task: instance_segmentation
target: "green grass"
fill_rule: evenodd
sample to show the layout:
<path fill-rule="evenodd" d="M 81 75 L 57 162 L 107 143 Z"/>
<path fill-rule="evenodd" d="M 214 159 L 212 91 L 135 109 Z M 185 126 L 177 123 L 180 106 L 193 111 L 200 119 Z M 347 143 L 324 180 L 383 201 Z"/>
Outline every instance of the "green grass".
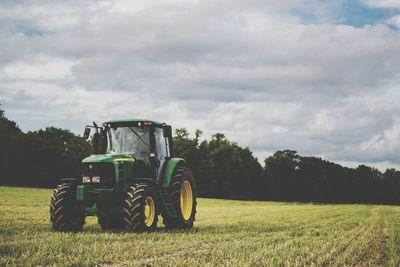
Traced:
<path fill-rule="evenodd" d="M 180 265 L 191 266 L 195 265 L 272 266 L 314 265 L 319 266 L 333 265 L 344 266 L 400 266 L 400 207 L 369 205 L 328 205 L 296 204 L 273 202 L 258 202 L 199 199 L 197 218 L 194 229 L 190 231 L 165 231 L 160 223 L 160 229 L 154 233 L 123 233 L 101 232 L 95 217 L 87 217 L 84 232 L 78 233 L 56 233 L 51 230 L 48 212 L 48 204 L 52 190 L 5 187 L 0 187 L 0 266 L 9 264 L 22 266 L 43 265 L 89 266 L 94 265 L 140 266 L 147 265 Z"/>

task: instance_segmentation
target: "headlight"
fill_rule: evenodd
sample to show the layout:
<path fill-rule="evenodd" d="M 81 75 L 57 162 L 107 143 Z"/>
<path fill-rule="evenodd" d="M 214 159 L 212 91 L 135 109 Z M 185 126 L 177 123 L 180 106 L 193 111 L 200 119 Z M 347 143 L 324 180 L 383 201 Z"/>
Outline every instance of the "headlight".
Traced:
<path fill-rule="evenodd" d="M 82 178 L 82 182 L 85 183 L 90 183 L 90 177 L 88 176 L 83 176 Z"/>
<path fill-rule="evenodd" d="M 93 176 L 92 178 L 92 182 L 95 183 L 100 183 L 101 181 L 100 176 Z"/>

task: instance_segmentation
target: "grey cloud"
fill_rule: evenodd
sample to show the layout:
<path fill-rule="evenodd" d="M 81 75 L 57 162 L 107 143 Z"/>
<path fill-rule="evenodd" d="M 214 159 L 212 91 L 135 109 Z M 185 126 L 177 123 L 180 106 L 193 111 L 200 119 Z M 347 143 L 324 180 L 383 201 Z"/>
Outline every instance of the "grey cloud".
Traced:
<path fill-rule="evenodd" d="M 321 155 L 329 159 L 341 161 L 384 162 L 399 163 L 396 154 L 400 147 L 394 140 L 398 137 L 398 105 L 393 101 L 398 95 L 400 59 L 400 33 L 380 24 L 358 28 L 347 25 L 337 25 L 323 22 L 305 25 L 292 11 L 306 4 L 321 15 L 327 10 L 319 1 L 249 1 L 230 1 L 172 2 L 154 5 L 144 10 L 128 12 L 112 10 L 115 0 L 99 5 L 90 1 L 84 1 L 80 4 L 29 1 L 23 4 L 9 7 L 4 26 L 0 27 L 0 43 L 5 52 L 0 54 L 0 66 L 6 67 L 13 62 L 27 62 L 39 56 L 69 60 L 73 63 L 70 74 L 63 79 L 48 81 L 45 90 L 46 94 L 33 93 L 29 87 L 39 90 L 41 85 L 31 81 L 12 80 L 0 71 L 0 91 L 5 110 L 23 121 L 23 116 L 15 115 L 24 110 L 24 105 L 18 103 L 18 93 L 23 87 L 32 103 L 29 109 L 36 110 L 39 124 L 56 123 L 59 116 L 76 131 L 80 132 L 79 122 L 117 117 L 144 116 L 167 121 L 179 127 L 202 128 L 207 135 L 221 130 L 240 144 L 254 149 L 258 155 L 285 148 L 292 148 L 308 155 Z M 43 34 L 31 35 L 17 31 L 15 27 L 21 21 L 26 21 Z"/>

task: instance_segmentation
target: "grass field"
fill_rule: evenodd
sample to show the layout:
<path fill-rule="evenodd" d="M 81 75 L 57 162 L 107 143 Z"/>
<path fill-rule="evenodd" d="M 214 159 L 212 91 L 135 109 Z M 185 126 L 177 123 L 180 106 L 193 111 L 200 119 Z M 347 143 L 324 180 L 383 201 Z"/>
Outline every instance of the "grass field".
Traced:
<path fill-rule="evenodd" d="M 128 265 L 138 266 L 149 265 L 190 265 L 271 266 L 315 265 L 320 266 L 332 265 L 365 266 L 400 266 L 400 207 L 369 205 L 328 205 L 296 204 L 273 202 L 255 202 L 199 199 L 196 224 L 194 230 L 169 232 L 161 228 L 155 233 L 123 233 L 101 232 L 96 219 L 92 217 L 87 218 L 84 233 L 56 233 L 51 231 L 48 212 L 48 206 L 51 190 L 4 187 L 0 187 L 0 265 L 65 265 L 72 266 L 111 265 L 123 266 Z"/>

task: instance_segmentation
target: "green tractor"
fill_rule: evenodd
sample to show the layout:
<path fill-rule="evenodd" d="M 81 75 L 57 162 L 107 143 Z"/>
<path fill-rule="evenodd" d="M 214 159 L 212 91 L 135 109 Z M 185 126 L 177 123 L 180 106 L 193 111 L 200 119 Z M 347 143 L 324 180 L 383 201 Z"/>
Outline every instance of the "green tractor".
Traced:
<path fill-rule="evenodd" d="M 86 216 L 97 216 L 100 225 L 102 230 L 154 231 L 157 227 L 158 215 L 162 216 L 164 225 L 169 229 L 191 229 L 195 220 L 196 206 L 196 190 L 194 178 L 188 168 L 184 159 L 175 157 L 173 143 L 171 126 L 147 119 L 131 119 L 129 120 L 112 120 L 103 123 L 101 128 L 93 121 L 93 126 L 85 126 L 84 138 L 89 138 L 91 128 L 95 129 L 92 140 L 94 154 L 82 160 L 82 177 L 78 179 L 74 178 L 61 179 L 61 182 L 54 191 L 50 203 L 50 220 L 55 231 L 82 231 Z"/>

